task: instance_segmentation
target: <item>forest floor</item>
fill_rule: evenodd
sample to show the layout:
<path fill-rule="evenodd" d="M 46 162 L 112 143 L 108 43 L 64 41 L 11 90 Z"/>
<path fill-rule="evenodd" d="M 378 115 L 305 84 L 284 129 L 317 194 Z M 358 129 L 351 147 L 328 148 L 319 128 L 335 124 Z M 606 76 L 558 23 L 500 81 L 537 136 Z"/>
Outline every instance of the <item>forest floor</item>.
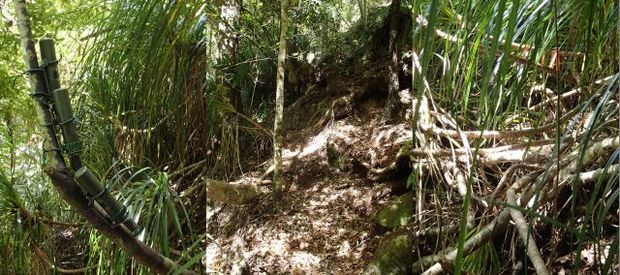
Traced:
<path fill-rule="evenodd" d="M 335 120 L 319 106 L 327 105 L 343 94 L 341 87 L 348 87 L 344 93 L 345 98 L 364 86 L 334 84 L 324 90 L 323 99 L 311 98 L 312 103 L 304 102 L 304 110 L 292 106 L 286 110 L 304 115 L 311 109 L 325 117 L 313 121 L 300 119 L 298 127 L 291 127 L 284 133 L 283 168 L 285 189 L 280 211 L 273 211 L 268 185 L 261 185 L 257 179 L 264 170 L 260 170 L 248 173 L 234 183 L 255 184 L 264 195 L 254 203 L 242 206 L 222 205 L 207 206 L 207 217 L 208 231 L 211 237 L 207 250 L 207 271 L 243 274 L 248 273 L 327 274 L 358 274 L 362 272 L 370 260 L 380 240 L 380 233 L 374 218 L 378 210 L 386 204 L 392 194 L 405 192 L 406 177 L 371 177 L 369 169 L 387 166 L 403 143 L 411 138 L 411 130 L 405 123 L 386 125 L 382 122 L 382 101 L 372 97 L 364 99 L 343 119 Z"/>
<path fill-rule="evenodd" d="M 307 92 L 285 109 L 283 163 L 284 190 L 279 209 L 275 209 L 270 193 L 269 162 L 262 163 L 229 184 L 254 185 L 260 192 L 259 198 L 245 205 L 224 204 L 212 201 L 207 204 L 207 239 L 206 264 L 207 272 L 230 274 L 361 274 L 376 258 L 377 248 L 384 248 L 382 241 L 387 239 L 386 229 L 378 225 L 377 214 L 396 197 L 406 193 L 411 167 L 409 156 L 402 158 L 400 152 L 410 152 L 406 143 L 411 140 L 410 113 L 404 113 L 402 121 L 385 122 L 384 107 L 387 96 L 387 64 L 381 61 L 367 62 L 365 57 L 322 68 L 324 82 L 309 87 Z M 423 179 L 428 192 L 416 192 L 424 206 L 413 217 L 417 222 L 408 232 L 432 232 L 426 229 L 439 228 L 439 236 L 416 238 L 414 246 L 406 250 L 418 257 L 442 252 L 440 247 L 448 247 L 456 243 L 465 189 L 458 184 L 459 170 L 442 165 L 451 163 L 445 160 Z M 499 270 L 510 273 L 515 268 L 528 271 L 534 269 L 519 267 L 526 258 L 514 229 L 506 229 L 469 256 L 474 264 L 502 266 Z M 570 272 L 576 261 L 571 236 L 547 223 L 536 223 L 534 227 L 541 253 L 550 271 L 557 273 Z M 479 167 L 484 183 L 472 186 L 474 194 L 491 198 L 512 165 L 489 165 Z M 480 226 L 494 222 L 502 208 L 478 201 L 470 205 L 470 218 Z M 581 275 L 597 269 L 594 255 L 608 253 L 596 250 L 592 242 L 586 241 L 581 251 Z M 544 144 L 528 151 L 527 157 L 512 162 L 540 166 L 550 155 L 550 144 Z M 564 189 L 555 199 L 565 206 L 572 194 Z M 555 219 L 561 222 L 571 223 L 564 206 Z M 601 238 L 601 248 L 609 249 L 612 237 L 605 233 Z M 454 152 L 444 139 L 432 140 L 448 152 Z M 517 149 L 497 152 L 501 158 L 506 153 L 518 153 L 520 144 L 512 144 Z M 591 186 L 584 185 L 574 192 L 587 195 Z M 617 224 L 617 216 L 607 215 L 607 225 Z M 512 130 L 534 127 L 526 123 L 513 126 Z M 493 145 L 499 148 L 512 146 L 498 142 Z M 604 232 L 618 232 L 610 227 L 606 226 Z M 515 172 L 515 176 L 526 179 L 527 175 Z M 408 89 L 407 83 L 400 83 L 402 91 Z M 594 163 L 588 169 L 593 170 L 602 165 Z M 454 183 L 439 184 L 439 180 L 449 180 Z M 582 208 L 575 216 L 584 215 Z M 448 226 L 457 230 L 443 231 Z M 602 160 L 612 153 L 605 152 Z M 604 133 L 598 139 L 608 138 Z M 412 99 L 400 98 L 405 102 Z"/>

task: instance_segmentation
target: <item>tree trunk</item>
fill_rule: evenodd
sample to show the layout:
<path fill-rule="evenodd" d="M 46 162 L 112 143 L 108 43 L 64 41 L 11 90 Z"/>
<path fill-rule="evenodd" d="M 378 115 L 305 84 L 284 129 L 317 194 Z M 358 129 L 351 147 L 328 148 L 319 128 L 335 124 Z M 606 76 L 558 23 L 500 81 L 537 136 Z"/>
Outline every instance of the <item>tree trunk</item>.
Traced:
<path fill-rule="evenodd" d="M 367 23 L 368 25 L 367 18 L 367 9 L 366 4 L 367 6 L 366 0 L 357 0 L 360 11 L 360 18 L 364 27 L 364 30 L 367 30 Z"/>
<path fill-rule="evenodd" d="M 401 0 L 393 0 L 390 6 L 390 11 L 388 16 L 390 17 L 389 26 L 389 53 L 390 57 L 389 70 L 389 92 L 386 104 L 385 115 L 386 119 L 390 120 L 396 118 L 402 108 L 399 97 L 398 62 L 399 58 L 398 57 L 399 52 L 398 47 L 398 41 L 399 17 Z"/>
<path fill-rule="evenodd" d="M 48 162 L 43 169 L 51 179 L 54 186 L 64 200 L 68 202 L 71 207 L 97 229 L 115 243 L 123 248 L 133 257 L 158 273 L 166 273 L 178 269 L 179 265 L 152 249 L 120 227 L 113 227 L 100 217 L 89 204 L 89 200 L 84 195 L 74 180 L 60 153 L 54 126 L 49 123 L 52 119 L 50 108 L 44 101 L 49 95 L 45 87 L 44 77 L 40 70 L 34 42 L 32 38 L 32 32 L 30 24 L 30 17 L 27 11 L 25 0 L 15 0 L 14 5 L 18 28 L 25 61 L 28 67 L 30 84 L 34 95 L 38 98 L 36 106 L 41 122 L 46 126 L 43 133 L 45 142 L 44 146 L 48 156 Z M 187 271 L 183 274 L 197 274 L 191 271 Z"/>
<path fill-rule="evenodd" d="M 286 52 L 286 35 L 288 27 L 287 11 L 288 7 L 288 0 L 282 0 L 281 5 L 281 25 L 279 43 L 279 51 L 277 68 L 276 103 L 276 112 L 274 126 L 274 172 L 273 191 L 274 201 L 278 201 L 281 197 L 282 181 L 281 169 L 282 163 L 282 126 L 284 102 L 284 75 Z"/>

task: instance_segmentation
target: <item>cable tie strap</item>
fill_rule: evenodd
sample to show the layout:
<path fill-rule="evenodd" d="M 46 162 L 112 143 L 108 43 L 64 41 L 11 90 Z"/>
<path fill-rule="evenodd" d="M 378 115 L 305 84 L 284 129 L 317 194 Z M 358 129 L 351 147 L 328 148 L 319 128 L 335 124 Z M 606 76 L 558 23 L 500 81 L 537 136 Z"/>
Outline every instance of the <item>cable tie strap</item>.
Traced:
<path fill-rule="evenodd" d="M 59 123 L 60 126 L 67 124 L 76 120 L 75 117 L 73 117 L 71 118 L 66 120 Z"/>
<path fill-rule="evenodd" d="M 125 205 L 123 205 L 123 208 L 112 216 L 110 218 L 113 227 L 115 227 L 126 221 L 127 217 L 128 217 L 127 213 L 127 209 Z"/>
<path fill-rule="evenodd" d="M 49 149 L 45 149 L 42 151 L 46 152 L 50 152 L 55 151 L 62 152 L 62 150 L 61 149 L 56 147 L 53 147 Z"/>
<path fill-rule="evenodd" d="M 59 63 L 59 60 L 54 60 L 50 61 L 44 60 L 43 68 L 44 67 L 46 67 L 50 65 L 57 65 L 55 64 Z"/>
<path fill-rule="evenodd" d="M 63 151 L 70 155 L 73 154 L 75 154 L 81 152 L 83 148 L 82 143 L 83 142 L 77 141 L 75 142 L 67 143 L 63 145 Z"/>
<path fill-rule="evenodd" d="M 92 207 L 94 204 L 94 199 L 86 194 L 86 192 L 82 190 L 85 195 L 86 199 L 87 197 L 88 203 L 88 207 L 91 208 L 92 208 Z"/>
<path fill-rule="evenodd" d="M 49 97 L 49 95 L 45 92 L 33 92 L 35 93 L 31 93 L 30 96 L 33 97 L 37 98 L 38 97 Z"/>
<path fill-rule="evenodd" d="M 100 192 L 92 197 L 93 200 L 96 200 L 97 199 L 107 192 L 108 192 L 107 187 L 108 186 L 104 186 Z"/>
<path fill-rule="evenodd" d="M 112 223 L 111 222 L 109 218 L 102 212 L 98 209 L 94 207 L 93 208 L 91 204 L 91 209 L 102 219 L 108 224 Z M 101 205 L 100 206 L 101 208 Z"/>
<path fill-rule="evenodd" d="M 48 107 L 53 104 L 53 100 L 51 96 L 47 92 L 43 92 L 37 91 L 39 92 L 30 93 L 29 95 L 35 99 L 37 101 L 42 103 L 47 107 Z"/>
<path fill-rule="evenodd" d="M 30 68 L 28 69 L 24 72 L 31 73 L 40 72 L 44 72 L 44 69 L 42 68 Z"/>
<path fill-rule="evenodd" d="M 39 124 L 44 127 L 46 127 L 56 125 L 56 122 L 52 121 L 48 122 Z"/>

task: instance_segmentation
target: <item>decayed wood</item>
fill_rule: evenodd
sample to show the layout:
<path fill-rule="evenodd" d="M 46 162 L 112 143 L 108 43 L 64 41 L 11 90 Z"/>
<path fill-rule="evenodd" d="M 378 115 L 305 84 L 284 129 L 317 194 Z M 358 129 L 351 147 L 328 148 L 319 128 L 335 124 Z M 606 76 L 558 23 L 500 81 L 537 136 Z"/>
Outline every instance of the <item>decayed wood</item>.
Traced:
<path fill-rule="evenodd" d="M 181 268 L 176 263 L 146 245 L 120 227 L 112 227 L 89 206 L 89 200 L 83 195 L 68 169 L 60 152 L 53 148 L 59 148 L 53 126 L 49 125 L 51 118 L 50 108 L 38 100 L 36 105 L 40 120 L 45 126 L 43 134 L 46 141 L 45 147 L 48 157 L 48 162 L 44 168 L 45 173 L 50 177 L 54 186 L 64 200 L 96 229 L 126 251 L 137 260 L 150 268 L 155 272 L 163 274 Z M 14 5 L 18 28 L 25 62 L 30 72 L 29 77 L 31 87 L 34 92 L 45 91 L 44 84 L 41 74 L 35 73 L 39 68 L 30 22 L 30 17 L 26 8 L 26 0 L 15 0 Z M 184 274 L 195 274 L 197 273 L 185 270 Z"/>

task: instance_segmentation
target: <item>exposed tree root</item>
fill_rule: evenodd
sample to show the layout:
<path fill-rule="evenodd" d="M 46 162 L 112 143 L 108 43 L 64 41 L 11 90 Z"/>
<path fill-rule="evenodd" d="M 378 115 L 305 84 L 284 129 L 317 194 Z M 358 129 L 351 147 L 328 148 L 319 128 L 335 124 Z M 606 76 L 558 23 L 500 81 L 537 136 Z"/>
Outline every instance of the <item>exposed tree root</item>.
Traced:
<path fill-rule="evenodd" d="M 592 182 L 596 180 L 601 176 L 606 177 L 614 175 L 618 175 L 620 172 L 620 166 L 619 164 L 615 164 L 606 168 L 602 168 L 591 171 L 586 172 L 578 174 L 578 180 L 582 183 L 587 183 Z M 570 176 L 572 177 L 576 177 L 574 174 Z"/>

